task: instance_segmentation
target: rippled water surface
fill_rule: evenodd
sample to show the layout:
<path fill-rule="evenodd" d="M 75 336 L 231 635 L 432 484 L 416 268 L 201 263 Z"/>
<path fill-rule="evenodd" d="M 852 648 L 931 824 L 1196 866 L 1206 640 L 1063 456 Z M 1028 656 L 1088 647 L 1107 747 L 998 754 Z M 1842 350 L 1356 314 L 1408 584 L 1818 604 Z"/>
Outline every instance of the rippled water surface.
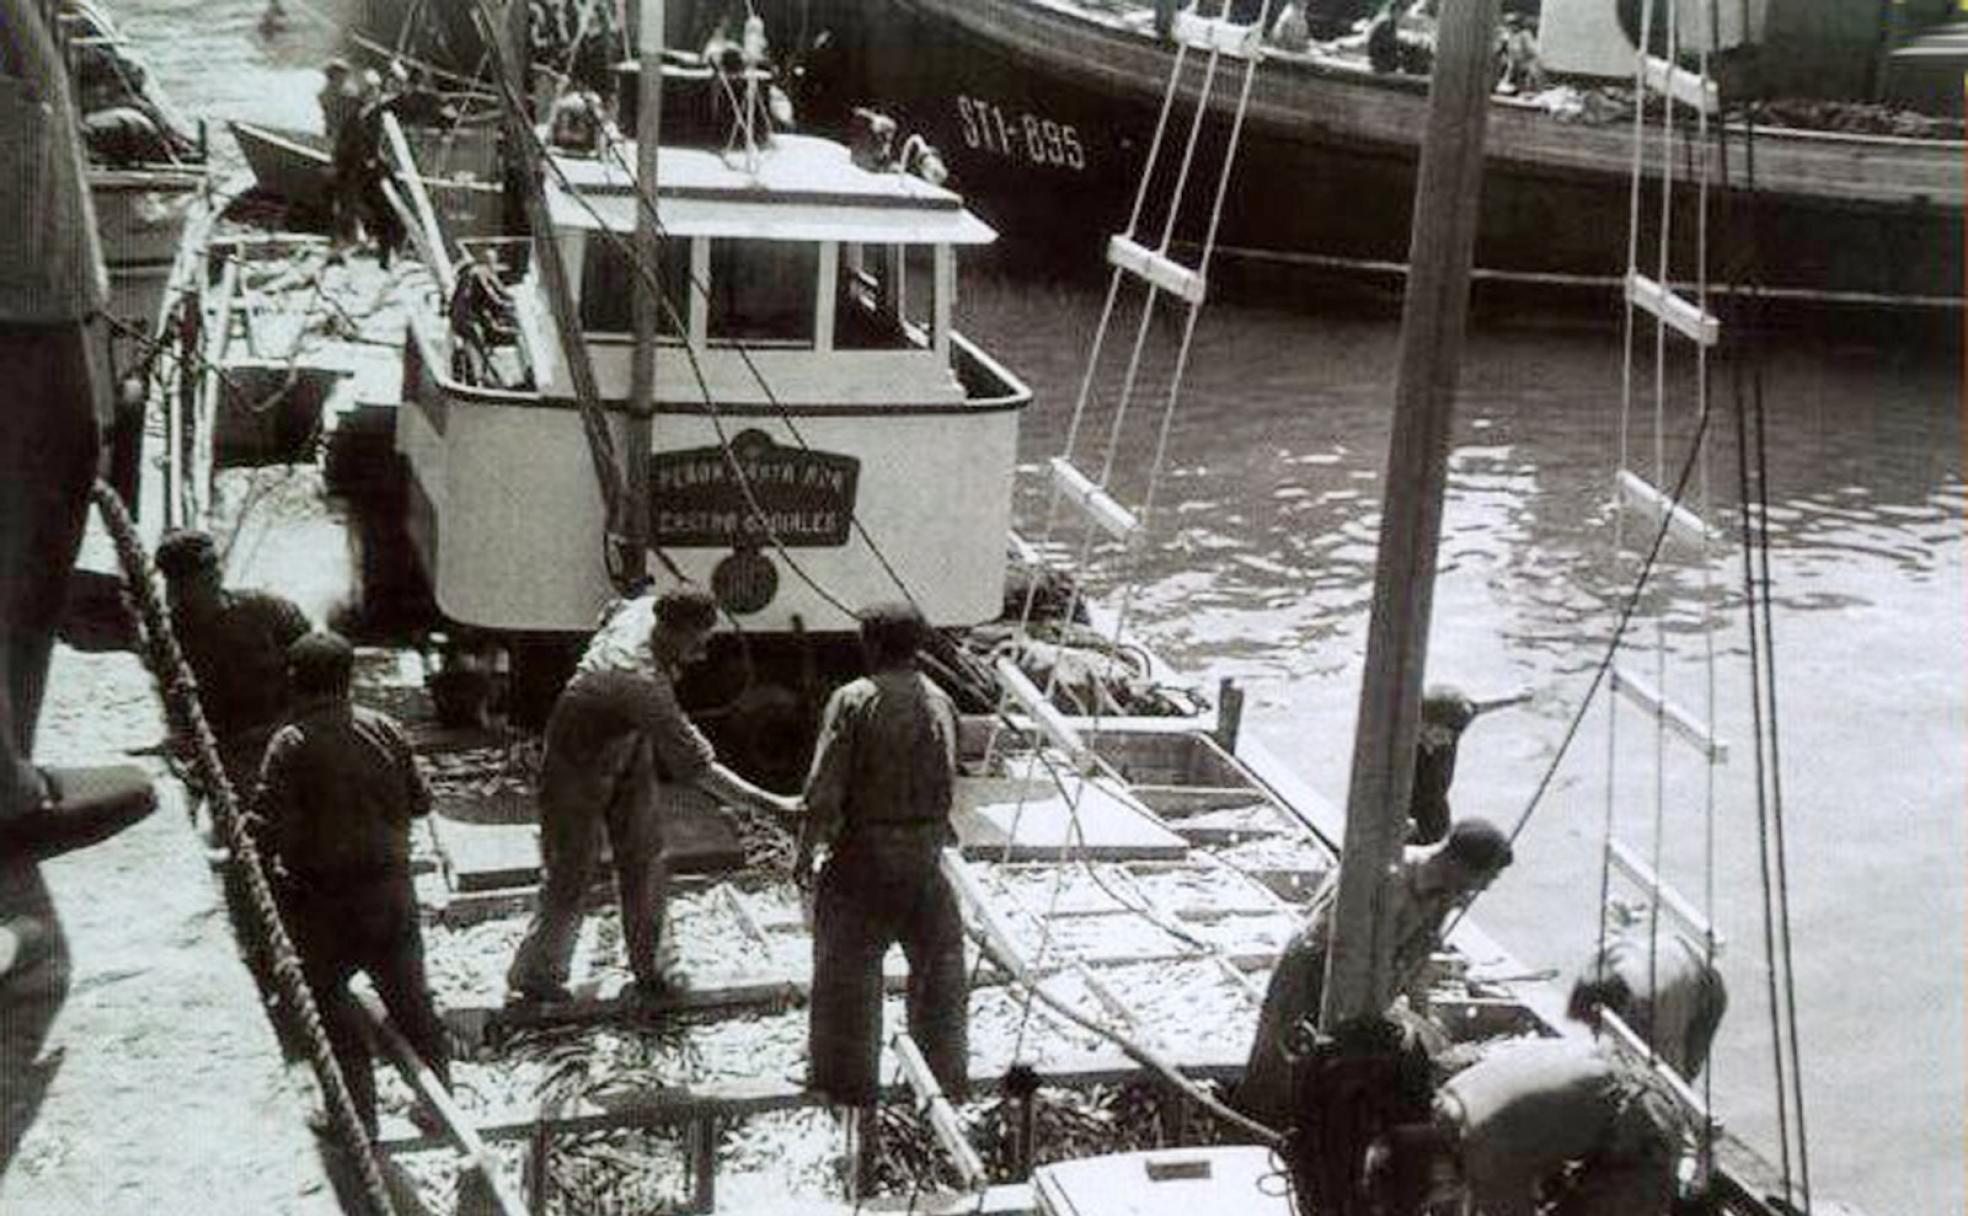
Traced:
<path fill-rule="evenodd" d="M 1963 1212 L 1963 965 L 1968 647 L 1964 647 L 1963 464 L 1958 348 L 1940 327 L 1892 330 L 1832 323 L 1772 339 L 1764 386 L 1784 800 L 1788 811 L 1789 880 L 1815 1182 L 1880 1214 Z M 1327 303 L 1291 309 L 1245 302 L 1212 307 L 1202 321 L 1150 517 L 1153 539 L 1134 562 L 1097 548 L 1092 577 L 1180 666 L 1240 680 L 1250 691 L 1249 725 L 1328 797 L 1343 798 L 1369 602 L 1398 329 L 1392 315 Z M 1480 722 L 1465 739 L 1456 783 L 1456 810 L 1514 821 L 1549 766 L 1604 653 L 1629 563 L 1616 556 L 1623 530 L 1607 503 L 1619 445 L 1621 332 L 1588 316 L 1514 322 L 1491 310 L 1472 335 L 1464 368 L 1435 604 L 1430 673 L 1487 698 L 1527 688 L 1534 701 Z M 1701 710 L 1713 670 L 1715 722 L 1733 750 L 1711 782 L 1684 747 L 1663 749 L 1635 714 L 1592 711 L 1520 843 L 1518 863 L 1481 906 L 1478 918 L 1531 965 L 1567 965 L 1591 942 L 1609 778 L 1623 836 L 1648 849 L 1659 817 L 1669 878 L 1699 900 L 1706 886 L 1703 821 L 1715 823 L 1713 894 L 1733 997 L 1714 1072 L 1721 1103 L 1736 1129 L 1767 1144 L 1774 1124 L 1748 701 L 1738 547 L 1720 542 L 1709 552 L 1670 551 L 1658 593 L 1643 603 L 1627 663 Z M 258 0 L 124 0 L 118 13 L 183 109 L 213 117 L 312 125 L 325 39 L 294 0 L 287 33 L 262 35 Z M 959 308 L 969 332 L 1036 387 L 1020 450 L 1033 465 L 1062 450 L 1102 288 L 989 269 L 969 276 Z M 1136 504 L 1147 491 L 1175 326 L 1160 324 L 1114 458 L 1122 498 Z M 1131 318 L 1122 318 L 1077 451 L 1082 467 L 1100 467 Z M 1720 420 L 1707 470 L 1707 515 L 1730 524 L 1737 499 L 1733 423 Z M 1035 473 L 1021 481 L 1021 526 L 1045 532 L 1046 496 Z M 1671 403 L 1667 460 L 1678 461 L 1690 417 L 1685 393 Z M 1644 425 L 1628 461 L 1651 474 L 1656 460 Z M 1076 555 L 1079 534 L 1061 525 L 1053 539 Z"/>

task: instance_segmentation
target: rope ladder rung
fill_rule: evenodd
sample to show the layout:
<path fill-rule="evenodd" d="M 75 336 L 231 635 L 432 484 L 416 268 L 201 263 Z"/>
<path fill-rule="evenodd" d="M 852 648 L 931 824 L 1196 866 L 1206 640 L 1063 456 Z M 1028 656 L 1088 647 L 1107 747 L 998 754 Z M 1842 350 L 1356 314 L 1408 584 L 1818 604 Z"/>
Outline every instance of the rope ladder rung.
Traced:
<path fill-rule="evenodd" d="M 1053 457 L 1048 462 L 1054 484 L 1074 505 L 1086 513 L 1088 517 L 1110 535 L 1124 543 L 1133 541 L 1140 532 L 1140 521 L 1134 513 L 1123 506 L 1105 489 L 1063 457 Z"/>
<path fill-rule="evenodd" d="M 1657 530 L 1665 525 L 1669 538 L 1699 547 L 1716 540 L 1719 534 L 1708 526 L 1698 514 L 1632 470 L 1622 469 L 1617 473 L 1616 484 L 1620 505 L 1646 515 Z"/>
<path fill-rule="evenodd" d="M 1207 51 L 1242 59 L 1254 59 L 1262 55 L 1260 22 L 1241 24 L 1222 18 L 1204 18 L 1187 9 L 1176 13 L 1170 34 L 1175 41 L 1192 49 Z"/>
<path fill-rule="evenodd" d="M 1648 893 L 1653 903 L 1666 911 L 1699 939 L 1708 952 L 1720 955 L 1726 943 L 1725 938 L 1715 929 L 1707 916 L 1676 889 L 1663 882 L 1655 871 L 1629 847 L 1619 840 L 1608 840 L 1606 848 L 1608 861 L 1612 868 Z"/>
<path fill-rule="evenodd" d="M 1608 1033 L 1607 1037 L 1624 1053 L 1645 1065 L 1696 1124 L 1707 1126 L 1711 1135 L 1719 1134 L 1723 1126 L 1702 1098 L 1674 1068 L 1663 1060 L 1638 1034 L 1611 1010 L 1601 1008 L 1598 1015 L 1602 1026 Z"/>
<path fill-rule="evenodd" d="M 1727 742 L 1715 737 L 1711 726 L 1680 706 L 1668 700 L 1648 682 L 1619 666 L 1612 668 L 1611 679 L 1613 690 L 1623 694 L 1668 726 L 1671 733 L 1692 745 L 1710 761 L 1716 763 L 1726 762 L 1728 754 Z"/>
<path fill-rule="evenodd" d="M 1200 272 L 1119 233 L 1110 238 L 1106 259 L 1114 267 L 1134 275 L 1150 285 L 1175 295 L 1194 305 L 1203 304 L 1207 291 L 1207 282 Z"/>
<path fill-rule="evenodd" d="M 1718 115 L 1721 111 L 1718 89 L 1714 81 L 1698 73 L 1678 66 L 1661 57 L 1649 55 L 1644 58 L 1641 75 L 1645 87 L 1655 93 L 1671 97 L 1677 102 L 1712 116 Z"/>
<path fill-rule="evenodd" d="M 1714 347 L 1720 340 L 1720 322 L 1715 316 L 1650 277 L 1633 270 L 1628 275 L 1624 291 L 1628 302 L 1646 311 L 1684 336 L 1706 347 Z"/>
<path fill-rule="evenodd" d="M 1006 695 L 1018 703 L 1030 722 L 1056 746 L 1068 754 L 1075 768 L 1081 768 L 1092 761 L 1092 752 L 1081 735 L 1040 689 L 1008 657 L 999 657 L 994 664 L 994 670 Z"/>

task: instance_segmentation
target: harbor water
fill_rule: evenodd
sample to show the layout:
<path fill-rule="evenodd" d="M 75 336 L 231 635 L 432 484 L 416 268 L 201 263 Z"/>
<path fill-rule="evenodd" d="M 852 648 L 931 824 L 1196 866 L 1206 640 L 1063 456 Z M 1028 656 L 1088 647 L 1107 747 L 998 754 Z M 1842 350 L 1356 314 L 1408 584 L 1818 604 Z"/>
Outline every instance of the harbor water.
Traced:
<path fill-rule="evenodd" d="M 1820 322 L 1770 337 L 1763 372 L 1781 782 L 1757 782 L 1735 510 L 1739 497 L 1730 376 L 1716 375 L 1712 454 L 1689 492 L 1729 537 L 1664 554 L 1662 592 L 1644 601 L 1621 662 L 1713 722 L 1729 753 L 1714 771 L 1630 708 L 1610 717 L 1603 687 L 1562 759 L 1559 749 L 1605 655 L 1640 526 L 1609 510 L 1619 445 L 1623 342 L 1617 314 L 1589 307 L 1548 314 L 1482 309 L 1463 365 L 1428 673 L 1484 699 L 1528 690 L 1530 703 L 1482 719 L 1463 739 L 1454 809 L 1513 824 L 1555 762 L 1551 783 L 1518 842 L 1516 864 L 1476 910 L 1482 924 L 1532 968 L 1573 966 L 1598 933 L 1599 857 L 1610 802 L 1622 837 L 1660 866 L 1722 929 L 1731 1001 L 1712 1070 L 1715 1099 L 1737 1133 L 1774 1147 L 1777 1127 L 1756 794 L 1781 794 L 1812 1183 L 1877 1215 L 1964 1212 L 1964 808 L 1968 808 L 1968 635 L 1959 325 Z M 1086 577 L 1179 667 L 1246 688 L 1246 724 L 1326 797 L 1344 800 L 1363 655 L 1398 333 L 1397 311 L 1326 293 L 1285 303 L 1244 297 L 1206 310 L 1154 493 L 1150 541 L 1132 557 L 1095 545 Z M 311 127 L 328 39 L 307 0 L 285 0 L 285 28 L 263 29 L 264 0 L 122 0 L 115 15 L 182 110 L 208 118 L 222 158 L 224 117 Z M 993 266 L 968 277 L 957 309 L 967 332 L 1038 391 L 1023 432 L 1019 521 L 1029 535 L 1047 533 L 1047 502 L 1035 467 L 1062 449 L 1103 297 L 1103 283 Z M 1131 503 L 1147 494 L 1166 381 L 1147 376 L 1118 444 L 1119 493 Z M 1107 377 L 1081 433 L 1081 467 L 1102 465 L 1115 393 Z M 1670 482 L 1688 433 L 1692 378 L 1676 368 L 1665 450 Z M 1640 385 L 1628 463 L 1652 475 L 1651 389 Z M 1166 318 L 1151 329 L 1163 358 L 1180 333 Z M 1080 535 L 1061 520 L 1051 538 L 1077 558 Z M 1109 348 L 1124 350 L 1134 329 L 1120 325 Z"/>

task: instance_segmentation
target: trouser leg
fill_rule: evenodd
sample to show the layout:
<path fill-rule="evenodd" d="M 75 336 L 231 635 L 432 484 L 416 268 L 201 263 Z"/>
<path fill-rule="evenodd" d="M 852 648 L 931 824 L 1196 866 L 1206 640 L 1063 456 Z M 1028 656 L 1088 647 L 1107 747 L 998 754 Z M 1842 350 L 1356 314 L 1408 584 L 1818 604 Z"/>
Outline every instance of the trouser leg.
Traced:
<path fill-rule="evenodd" d="M 1315 946 L 1303 932 L 1289 940 L 1267 987 L 1244 1077 L 1236 1093 L 1237 1105 L 1255 1118 L 1276 1124 L 1289 1117 L 1291 1100 L 1291 1069 L 1285 1049 L 1295 1028 L 1306 1017 L 1316 1017 L 1322 995 L 1326 958 L 1324 950 Z"/>
<path fill-rule="evenodd" d="M 905 923 L 901 942 L 909 965 L 907 1008 L 909 1031 L 946 1095 L 956 1102 L 967 1096 L 969 1062 L 967 1040 L 968 988 L 964 966 L 962 917 L 955 894 L 936 866 L 936 856 L 926 856 L 925 894 L 916 914 Z"/>
<path fill-rule="evenodd" d="M 815 907 L 813 984 L 810 1012 L 809 1052 L 812 1087 L 838 1103 L 857 1105 L 873 1102 L 879 1061 L 879 1039 L 881 1016 L 881 960 L 888 942 L 873 931 L 869 914 L 852 896 L 854 880 L 837 858 L 829 862 L 819 878 Z"/>
<path fill-rule="evenodd" d="M 638 740 L 621 770 L 608 807 L 608 827 L 617 879 L 625 951 L 631 972 L 639 983 L 654 987 L 663 983 L 664 956 L 661 949 L 666 915 L 669 864 L 664 848 L 660 808 L 655 795 L 653 757 L 647 740 Z"/>
<path fill-rule="evenodd" d="M 450 1046 L 447 1031 L 438 1013 L 427 982 L 422 941 L 413 894 L 406 890 L 378 897 L 390 908 L 390 919 L 380 956 L 370 962 L 369 975 L 391 1020 L 422 1059 L 442 1081 L 449 1085 Z"/>
<path fill-rule="evenodd" d="M 518 992 L 536 992 L 565 985 L 583 911 L 582 904 L 590 881 L 599 828 L 593 808 L 578 801 L 562 802 L 544 788 L 541 797 L 541 835 L 543 874 L 537 911 L 508 973 L 508 985 Z"/>
<path fill-rule="evenodd" d="M 39 788 L 29 766 L 52 646 L 66 598 L 68 576 L 81 541 L 97 459 L 99 432 L 98 396 L 107 401 L 107 344 L 98 326 L 0 325 L 0 677 L 0 816 L 19 808 L 20 800 L 38 800 Z"/>

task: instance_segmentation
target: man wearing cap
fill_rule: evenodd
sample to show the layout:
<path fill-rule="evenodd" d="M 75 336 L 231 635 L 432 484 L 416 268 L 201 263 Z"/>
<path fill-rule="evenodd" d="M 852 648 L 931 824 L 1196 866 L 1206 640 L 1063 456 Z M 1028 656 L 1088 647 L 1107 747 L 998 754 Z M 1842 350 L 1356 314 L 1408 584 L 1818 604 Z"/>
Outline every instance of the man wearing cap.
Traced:
<path fill-rule="evenodd" d="M 890 946 L 900 943 L 908 962 L 907 1028 L 945 1093 L 959 1101 L 968 1087 L 967 988 L 963 958 L 964 931 L 957 896 L 939 864 L 942 849 L 956 841 L 950 824 L 958 724 L 951 699 L 915 667 L 927 626 L 915 607 L 899 603 L 873 606 L 860 613 L 861 641 L 871 673 L 836 690 L 824 709 L 818 747 L 806 788 L 807 815 L 793 871 L 800 886 L 811 883 L 817 855 L 824 851 L 815 895 L 813 983 L 810 1028 L 810 1085 L 838 1104 L 865 1106 L 875 1102 L 881 1038 L 882 961 Z"/>
<path fill-rule="evenodd" d="M 240 802 L 250 796 L 268 738 L 284 719 L 288 708 L 287 650 L 310 629 L 306 615 L 293 603 L 280 595 L 256 590 L 234 591 L 223 588 L 217 551 L 209 534 L 193 530 L 175 530 L 160 541 L 154 560 L 165 580 L 172 628 L 197 681 L 200 706 L 217 742 L 225 771 Z"/>
<path fill-rule="evenodd" d="M 694 786 L 721 802 L 747 804 L 770 812 L 793 813 L 800 803 L 753 785 L 717 762 L 712 745 L 682 711 L 673 684 L 685 667 L 703 659 L 718 614 L 715 600 L 703 589 L 685 587 L 664 592 L 655 599 L 646 661 L 623 667 L 585 659 L 549 714 L 538 794 L 543 877 L 537 912 L 508 972 L 508 985 L 517 999 L 555 1002 L 568 999 L 565 984 L 603 826 L 614 858 L 628 963 L 642 994 L 658 997 L 680 983 L 667 957 L 664 929 L 669 866 L 664 839 L 667 801 L 675 787 Z"/>
<path fill-rule="evenodd" d="M 352 1097 L 373 1133 L 375 1095 L 370 1056 L 346 982 L 357 972 L 367 973 L 394 1023 L 440 1079 L 448 1075 L 449 1047 L 429 991 L 409 857 L 409 823 L 429 812 L 430 796 L 401 728 L 389 715 L 351 703 L 352 653 L 349 644 L 334 633 L 316 632 L 295 641 L 288 654 L 296 705 L 291 720 L 279 729 L 267 747 L 257 799 L 254 834 L 267 863 L 282 913 Z"/>
<path fill-rule="evenodd" d="M 1389 873 L 1385 895 L 1391 909 L 1393 991 L 1409 995 L 1411 1008 L 1420 1009 L 1426 997 L 1425 964 L 1439 945 L 1442 928 L 1450 914 L 1487 887 L 1509 865 L 1513 855 L 1507 837 L 1489 821 L 1474 818 L 1458 821 L 1439 845 L 1408 847 Z M 1309 901 L 1304 922 L 1285 947 L 1267 989 L 1245 1075 L 1237 1095 L 1238 1104 L 1255 1118 L 1278 1124 L 1289 1118 L 1290 1066 L 1285 1047 L 1299 1022 L 1319 1018 L 1340 874 L 1335 867 Z"/>

